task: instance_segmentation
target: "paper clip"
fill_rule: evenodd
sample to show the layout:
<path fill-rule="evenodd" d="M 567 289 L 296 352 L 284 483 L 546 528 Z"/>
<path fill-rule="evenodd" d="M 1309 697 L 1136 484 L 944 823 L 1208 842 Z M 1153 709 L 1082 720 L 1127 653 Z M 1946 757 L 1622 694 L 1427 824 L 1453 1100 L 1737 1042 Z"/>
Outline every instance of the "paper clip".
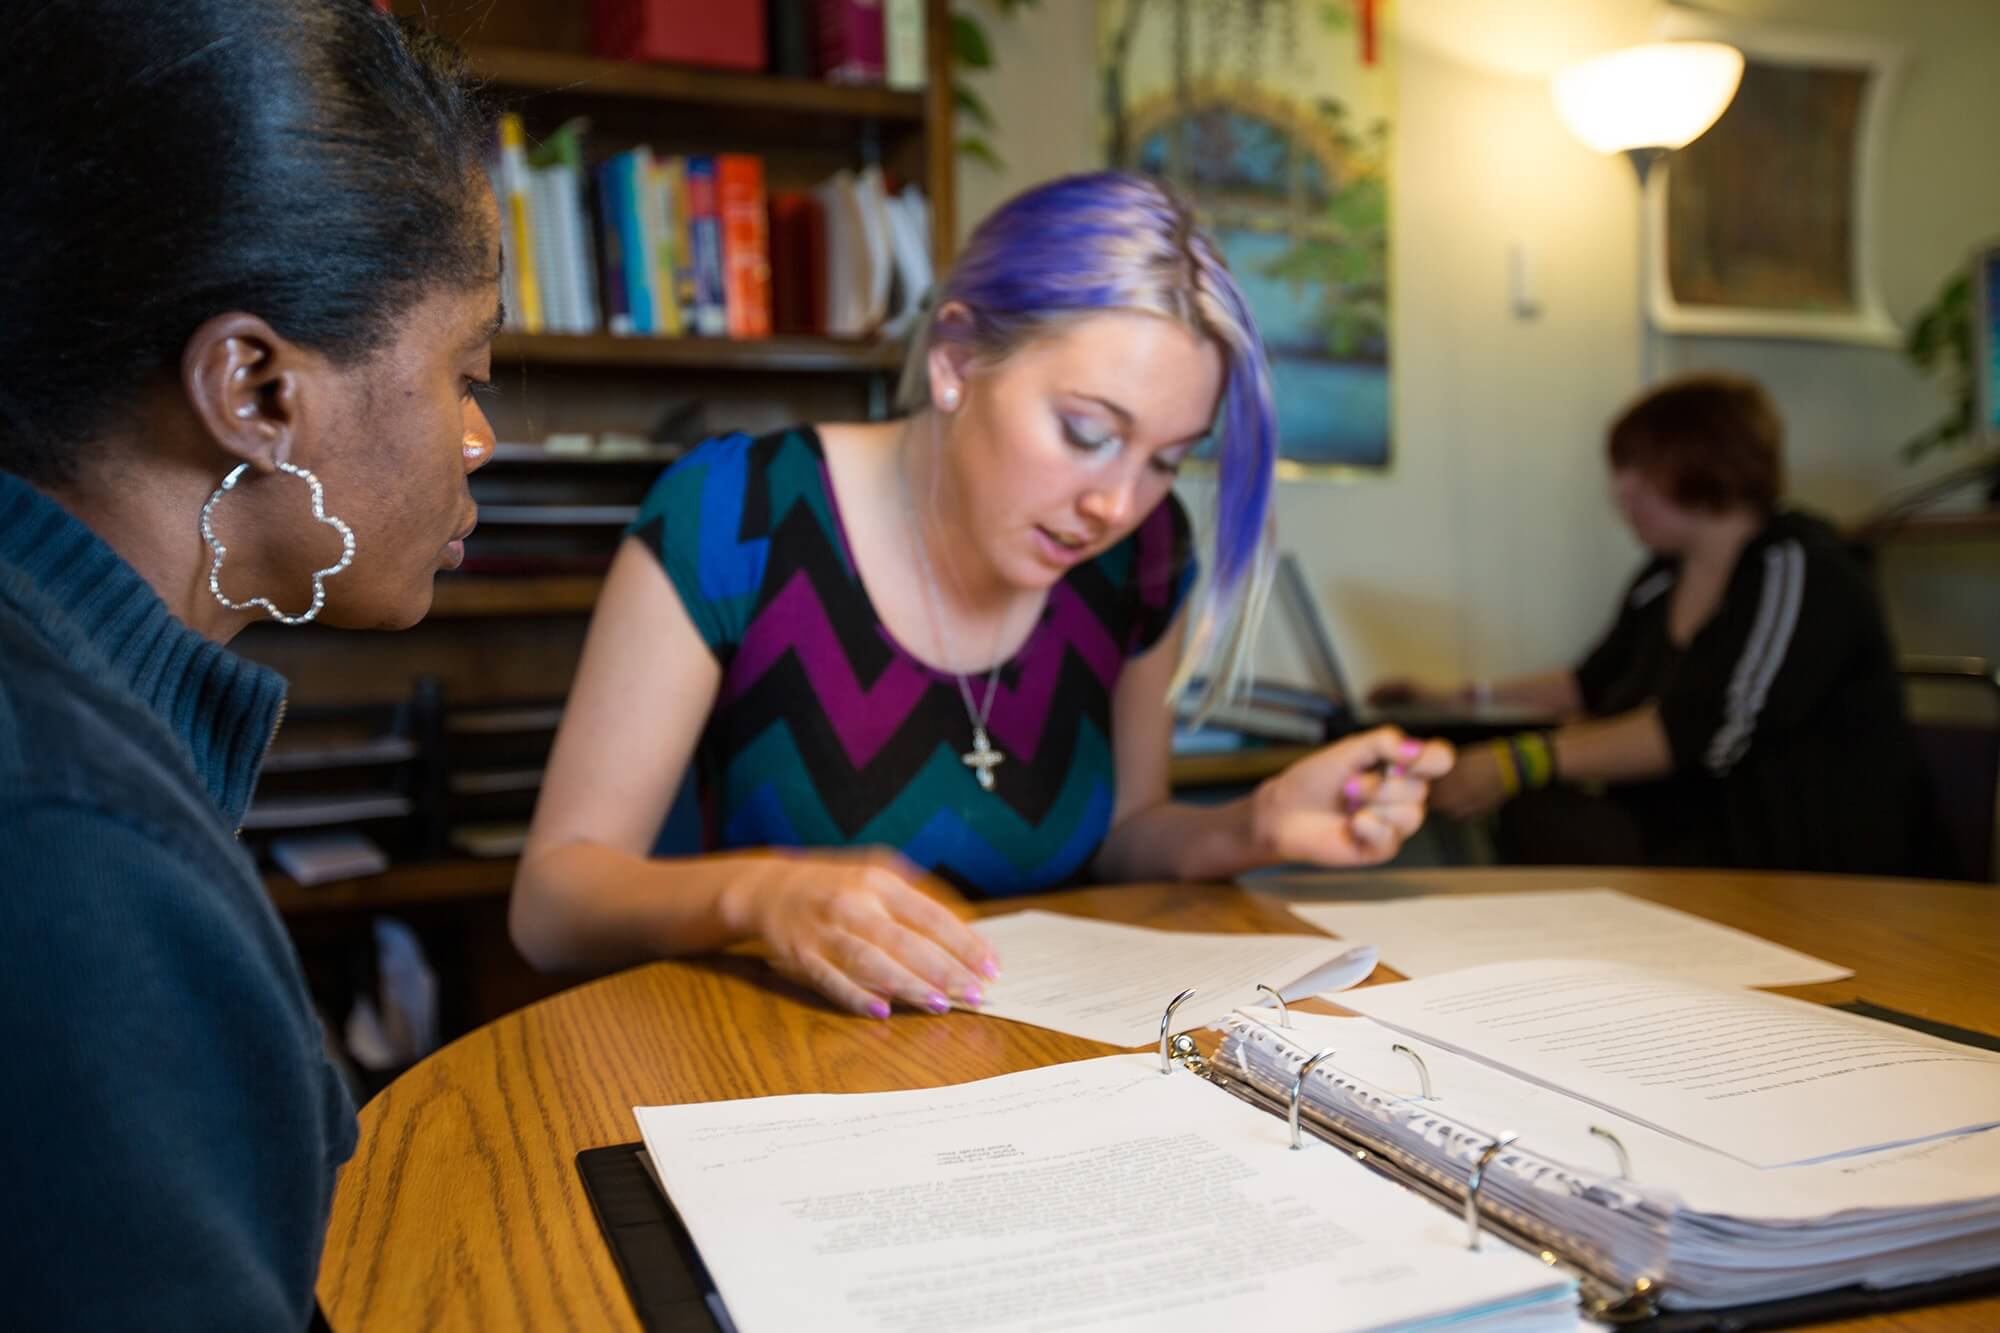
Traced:
<path fill-rule="evenodd" d="M 1320 1061 L 1335 1054 L 1335 1049 L 1330 1047 L 1320 1050 L 1301 1065 L 1290 1092 L 1288 1115 L 1291 1150 L 1299 1150 L 1302 1146 L 1300 1132 L 1300 1113 L 1302 1096 L 1307 1076 Z"/>
<path fill-rule="evenodd" d="M 1468 1230 L 1468 1248 L 1473 1251 L 1480 1250 L 1480 1232 L 1478 1206 L 1478 1197 L 1487 1167 L 1498 1154 L 1517 1139 L 1518 1135 L 1511 1131 L 1505 1131 L 1482 1152 L 1469 1178 L 1464 1210 L 1464 1214 Z"/>
<path fill-rule="evenodd" d="M 1628 1181 L 1631 1177 L 1629 1152 L 1615 1134 L 1599 1126 L 1591 1126 L 1588 1132 L 1609 1142 L 1617 1157 L 1620 1178 Z"/>
<path fill-rule="evenodd" d="M 1178 994 L 1166 1008 L 1162 1016 L 1160 1028 L 1159 1048 L 1161 1071 L 1163 1075 L 1172 1073 L 1172 1061 L 1170 1053 L 1170 1033 L 1173 1016 L 1177 1008 L 1196 993 L 1196 988 L 1189 987 Z"/>
<path fill-rule="evenodd" d="M 1278 1006 L 1280 1017 L 1280 1028 L 1290 1028 L 1289 1011 L 1285 1001 L 1277 989 L 1265 984 L 1259 983 L 1256 990 L 1268 993 Z"/>
<path fill-rule="evenodd" d="M 1397 1043 L 1391 1046 L 1393 1052 L 1401 1054 L 1408 1058 L 1415 1066 L 1420 1078 L 1421 1088 L 1419 1099 L 1425 1101 L 1435 1100 L 1432 1082 L 1427 1066 L 1421 1055 L 1405 1044 Z"/>

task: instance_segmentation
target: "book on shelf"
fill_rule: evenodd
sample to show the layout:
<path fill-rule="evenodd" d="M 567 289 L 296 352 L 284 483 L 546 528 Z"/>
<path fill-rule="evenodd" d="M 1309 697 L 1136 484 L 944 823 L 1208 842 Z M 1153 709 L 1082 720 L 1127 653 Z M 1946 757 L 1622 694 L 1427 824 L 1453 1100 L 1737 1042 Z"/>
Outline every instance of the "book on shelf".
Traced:
<path fill-rule="evenodd" d="M 884 0 L 883 16 L 885 81 L 888 87 L 900 91 L 918 91 L 927 83 L 927 42 L 925 0 Z"/>
<path fill-rule="evenodd" d="M 592 0 L 590 11 L 591 48 L 598 55 L 614 59 L 693 65 L 745 71 L 762 71 L 766 62 L 766 15 L 763 0 L 734 0 L 718 4 L 711 0 Z"/>
<path fill-rule="evenodd" d="M 685 176 L 695 293 L 691 324 L 694 332 L 703 336 L 725 336 L 729 331 L 726 303 L 726 283 L 719 201 L 716 158 L 696 155 L 687 160 Z"/>
<path fill-rule="evenodd" d="M 765 160 L 749 153 L 661 157 L 643 143 L 605 157 L 594 169 L 586 166 L 583 120 L 567 121 L 541 143 L 531 145 L 520 116 L 503 115 L 490 174 L 500 209 L 508 332 L 757 339 L 779 332 L 795 336 L 900 337 L 914 321 L 931 282 L 928 201 L 913 184 L 893 194 L 879 166 L 839 173 L 813 190 L 772 190 Z"/>
<path fill-rule="evenodd" d="M 728 336 L 745 339 L 768 337 L 772 333 L 771 266 L 763 164 L 758 157 L 742 154 L 722 154 L 715 158 L 717 203 L 720 225 L 720 252 L 724 269 L 724 301 Z"/>
<path fill-rule="evenodd" d="M 820 75 L 830 81 L 854 84 L 880 84 L 885 77 L 883 0 L 816 0 L 816 32 Z"/>

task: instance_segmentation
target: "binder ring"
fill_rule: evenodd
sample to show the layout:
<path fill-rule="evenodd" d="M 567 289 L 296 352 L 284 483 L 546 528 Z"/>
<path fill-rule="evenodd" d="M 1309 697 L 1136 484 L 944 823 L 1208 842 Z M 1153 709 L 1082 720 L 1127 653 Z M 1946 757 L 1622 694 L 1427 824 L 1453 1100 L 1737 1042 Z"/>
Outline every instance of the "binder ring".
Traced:
<path fill-rule="evenodd" d="M 1517 1140 L 1518 1135 L 1511 1131 L 1505 1131 L 1484 1149 L 1470 1175 L 1464 1209 L 1464 1215 L 1468 1230 L 1468 1248 L 1473 1251 L 1480 1250 L 1480 1232 L 1478 1206 L 1478 1196 L 1484 1182 L 1486 1168 L 1500 1152 Z"/>
<path fill-rule="evenodd" d="M 1420 1078 L 1421 1088 L 1419 1100 L 1427 1101 L 1434 1100 L 1432 1081 L 1425 1060 L 1414 1050 L 1401 1042 L 1392 1045 L 1391 1050 L 1408 1058 L 1415 1066 Z"/>
<path fill-rule="evenodd" d="M 1169 1004 L 1162 1015 L 1160 1028 L 1159 1049 L 1161 1068 L 1160 1072 L 1164 1075 L 1172 1073 L 1172 1062 L 1170 1052 L 1170 1032 L 1173 1015 L 1178 1007 L 1196 993 L 1196 988 L 1190 987 L 1180 992 Z"/>
<path fill-rule="evenodd" d="M 1611 1132 L 1599 1126 L 1591 1126 L 1589 1131 L 1592 1135 L 1604 1139 L 1612 1146 L 1617 1158 L 1620 1179 L 1631 1179 L 1629 1153 L 1618 1137 Z"/>
<path fill-rule="evenodd" d="M 1288 1006 L 1279 991 L 1268 985 L 1259 983 L 1256 988 L 1260 992 L 1267 992 L 1276 1003 L 1280 1014 L 1280 1028 L 1291 1028 Z"/>
<path fill-rule="evenodd" d="M 1288 1125 L 1290 1133 L 1290 1148 L 1298 1151 L 1302 1146 L 1300 1135 L 1300 1113 L 1302 1096 L 1307 1077 L 1314 1067 L 1324 1059 L 1335 1054 L 1335 1047 L 1322 1048 L 1301 1065 L 1290 1092 L 1288 1111 Z"/>

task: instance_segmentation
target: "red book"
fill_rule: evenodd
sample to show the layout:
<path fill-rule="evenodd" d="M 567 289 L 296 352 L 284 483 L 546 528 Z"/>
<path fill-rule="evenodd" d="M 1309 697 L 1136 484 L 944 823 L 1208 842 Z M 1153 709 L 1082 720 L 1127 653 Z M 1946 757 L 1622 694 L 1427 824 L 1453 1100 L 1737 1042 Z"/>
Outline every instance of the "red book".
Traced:
<path fill-rule="evenodd" d="M 822 335 L 826 327 L 825 296 L 825 210 L 816 196 L 806 191 L 779 191 L 770 195 L 770 240 L 774 331 L 789 335 Z"/>
<path fill-rule="evenodd" d="M 591 0 L 591 37 L 594 54 L 615 59 L 696 65 L 754 71 L 763 70 L 767 52 L 764 2 L 758 0 L 615 0 Z"/>
<path fill-rule="evenodd" d="M 884 19 L 881 0 L 817 0 L 817 42 L 821 77 L 844 83 L 882 83 L 886 75 L 884 47 Z"/>
<path fill-rule="evenodd" d="M 729 336 L 736 338 L 768 338 L 772 329 L 771 257 L 762 159 L 747 154 L 720 154 L 715 157 L 719 216 L 721 223 L 725 299 Z"/>

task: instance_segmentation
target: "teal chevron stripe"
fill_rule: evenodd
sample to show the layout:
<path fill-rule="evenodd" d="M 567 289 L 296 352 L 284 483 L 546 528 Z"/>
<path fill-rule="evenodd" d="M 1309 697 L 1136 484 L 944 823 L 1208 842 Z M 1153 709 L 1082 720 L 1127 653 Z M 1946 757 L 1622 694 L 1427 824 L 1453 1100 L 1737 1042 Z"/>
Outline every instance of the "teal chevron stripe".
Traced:
<path fill-rule="evenodd" d="M 852 574 L 845 545 L 840 541 L 828 501 L 822 470 L 822 459 L 805 436 L 794 431 L 786 435 L 777 448 L 766 473 L 770 490 L 770 528 L 774 533 L 793 504 L 804 504 L 814 515 L 830 548 L 838 555 L 844 572 Z"/>
<path fill-rule="evenodd" d="M 1072 848 L 1079 821 L 1093 813 L 1095 791 L 1115 768 L 1108 743 L 1101 731 L 1087 720 L 1080 724 L 1063 785 L 1044 824 L 1035 827 L 999 799 L 983 791 L 955 752 L 941 744 L 900 793 L 851 838 L 841 833 L 817 795 L 788 724 L 781 719 L 768 727 L 726 763 L 724 807 L 734 813 L 752 806 L 781 813 L 788 832 L 803 846 L 880 845 L 904 848 L 919 842 L 941 809 L 956 811 L 971 833 L 1024 873 L 1041 869 Z"/>

